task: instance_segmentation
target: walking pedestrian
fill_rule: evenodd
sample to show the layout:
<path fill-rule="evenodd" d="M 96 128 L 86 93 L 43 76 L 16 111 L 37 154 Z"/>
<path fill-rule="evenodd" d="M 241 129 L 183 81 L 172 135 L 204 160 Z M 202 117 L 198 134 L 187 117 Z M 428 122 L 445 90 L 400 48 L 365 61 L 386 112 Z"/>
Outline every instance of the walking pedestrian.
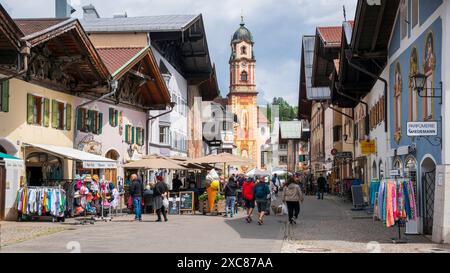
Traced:
<path fill-rule="evenodd" d="M 238 188 L 237 182 L 236 182 L 234 174 L 229 178 L 229 182 L 225 185 L 224 190 L 226 198 L 226 212 L 225 217 L 231 216 L 229 217 L 233 218 L 235 210 L 236 198 L 236 192 Z"/>
<path fill-rule="evenodd" d="M 250 177 L 249 179 L 245 181 L 242 188 L 242 192 L 246 210 L 247 210 L 247 214 L 246 221 L 249 223 L 253 222 L 252 221 L 252 217 L 253 211 L 255 207 L 255 201 L 253 192 L 254 184 L 253 180 Z"/>
<path fill-rule="evenodd" d="M 181 188 L 183 185 L 182 181 L 179 179 L 179 175 L 176 175 L 174 179 L 172 180 L 173 190 L 175 192 L 179 192 Z"/>
<path fill-rule="evenodd" d="M 154 209 L 156 210 L 157 216 L 158 218 L 156 222 L 162 222 L 161 215 L 162 214 L 164 218 L 164 221 L 167 222 L 168 220 L 167 215 L 167 211 L 165 210 L 169 209 L 165 207 L 163 203 L 163 200 L 167 198 L 168 187 L 167 186 L 164 181 L 164 179 L 161 175 L 157 177 L 157 182 L 154 189 L 153 194 L 154 192 Z"/>
<path fill-rule="evenodd" d="M 303 193 L 301 190 L 299 185 L 295 183 L 294 179 L 290 178 L 282 193 L 282 199 L 283 201 L 286 205 L 288 209 L 288 214 L 289 222 L 292 224 L 296 224 L 296 221 L 300 212 L 300 203 L 303 203 L 304 199 Z"/>
<path fill-rule="evenodd" d="M 276 195 L 278 194 L 281 183 L 280 184 L 280 179 L 279 179 L 277 174 L 275 173 L 272 178 L 272 182 L 275 189 L 275 193 Z"/>
<path fill-rule="evenodd" d="M 135 215 L 135 220 L 141 222 L 142 220 L 142 200 L 144 191 L 144 187 L 142 182 L 140 178 L 135 174 L 131 174 L 131 181 L 130 192 L 133 199 L 133 204 Z"/>
<path fill-rule="evenodd" d="M 267 197 L 270 193 L 270 189 L 268 185 L 264 182 L 264 180 L 257 178 L 257 182 L 254 187 L 253 190 L 258 210 L 259 217 L 258 222 L 259 225 L 262 225 L 263 223 L 265 212 L 266 214 L 268 199 L 267 201 Z"/>
<path fill-rule="evenodd" d="M 321 174 L 317 181 L 318 187 L 318 199 L 321 200 L 319 199 L 323 200 L 324 198 L 324 193 L 326 190 L 327 185 L 327 181 L 325 177 Z"/>

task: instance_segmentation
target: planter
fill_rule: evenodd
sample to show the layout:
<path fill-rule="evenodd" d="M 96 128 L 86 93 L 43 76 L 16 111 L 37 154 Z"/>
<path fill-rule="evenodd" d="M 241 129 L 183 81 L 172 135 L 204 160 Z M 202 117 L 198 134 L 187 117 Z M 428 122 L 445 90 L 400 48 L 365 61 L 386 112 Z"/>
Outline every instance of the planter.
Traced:
<path fill-rule="evenodd" d="M 220 214 L 221 213 L 225 213 L 226 211 L 226 200 L 222 200 L 217 202 L 216 201 L 215 208 L 215 212 Z"/>
<path fill-rule="evenodd" d="M 206 214 L 208 211 L 208 202 L 206 201 L 199 201 L 199 212 L 203 214 Z"/>

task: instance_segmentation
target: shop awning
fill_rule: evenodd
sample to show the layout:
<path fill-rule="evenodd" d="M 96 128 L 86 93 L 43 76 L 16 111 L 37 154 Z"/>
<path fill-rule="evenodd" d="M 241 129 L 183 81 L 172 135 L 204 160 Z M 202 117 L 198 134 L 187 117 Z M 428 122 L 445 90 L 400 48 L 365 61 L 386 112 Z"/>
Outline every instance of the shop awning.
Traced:
<path fill-rule="evenodd" d="M 113 169 L 117 168 L 117 162 L 111 159 L 89 153 L 71 148 L 67 147 L 63 147 L 50 145 L 38 144 L 26 144 L 26 145 L 45 152 L 68 159 L 84 163 L 83 164 L 83 168 L 88 169 Z"/>
<path fill-rule="evenodd" d="M 0 152 L 0 159 L 15 160 L 22 160 L 18 158 L 10 155 L 6 154 Z"/>

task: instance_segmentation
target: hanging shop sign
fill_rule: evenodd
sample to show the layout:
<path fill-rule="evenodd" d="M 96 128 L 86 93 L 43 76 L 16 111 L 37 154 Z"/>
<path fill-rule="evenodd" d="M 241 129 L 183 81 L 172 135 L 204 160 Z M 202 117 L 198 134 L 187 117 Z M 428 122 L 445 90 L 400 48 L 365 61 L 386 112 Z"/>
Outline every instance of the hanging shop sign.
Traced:
<path fill-rule="evenodd" d="M 351 152 L 337 152 L 336 154 L 336 158 L 343 159 L 352 159 L 353 157 L 353 153 Z"/>
<path fill-rule="evenodd" d="M 360 141 L 360 143 L 361 153 L 364 155 L 368 155 L 376 153 L 376 142 L 375 140 L 371 140 L 367 141 L 363 140 L 364 141 Z"/>
<path fill-rule="evenodd" d="M 407 134 L 409 137 L 426 136 L 437 136 L 438 134 L 438 126 L 437 122 L 408 122 L 407 125 Z"/>
<path fill-rule="evenodd" d="M 88 161 L 84 161 L 83 164 L 83 168 L 86 169 L 113 169 L 117 168 L 117 163 L 115 162 L 98 162 Z"/>

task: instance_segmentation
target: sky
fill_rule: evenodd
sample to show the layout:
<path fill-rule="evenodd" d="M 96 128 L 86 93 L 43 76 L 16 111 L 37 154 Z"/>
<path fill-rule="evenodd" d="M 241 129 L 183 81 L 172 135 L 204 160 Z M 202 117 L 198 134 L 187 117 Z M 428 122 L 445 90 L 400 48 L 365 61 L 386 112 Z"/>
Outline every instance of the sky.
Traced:
<path fill-rule="evenodd" d="M 68 0 L 77 11 L 73 16 L 82 17 L 82 6 L 89 4 L 95 5 L 101 17 L 111 17 L 117 13 L 127 12 L 129 17 L 151 15 L 186 14 L 202 14 L 203 16 L 211 59 L 216 65 L 217 74 L 222 97 L 229 93 L 229 71 L 230 43 L 232 35 L 239 27 L 241 14 L 243 14 L 246 26 L 252 32 L 255 42 L 255 54 L 257 62 L 256 71 L 256 81 L 259 94 L 258 103 L 262 105 L 272 101 L 274 97 L 282 97 L 292 105 L 298 104 L 301 46 L 301 36 L 315 34 L 316 26 L 340 25 L 344 19 L 343 6 L 345 5 L 348 20 L 353 20 L 356 8 L 357 0 L 222 0 L 95 0 Z M 54 17 L 54 0 L 0 0 L 3 5 L 13 18 Z"/>

